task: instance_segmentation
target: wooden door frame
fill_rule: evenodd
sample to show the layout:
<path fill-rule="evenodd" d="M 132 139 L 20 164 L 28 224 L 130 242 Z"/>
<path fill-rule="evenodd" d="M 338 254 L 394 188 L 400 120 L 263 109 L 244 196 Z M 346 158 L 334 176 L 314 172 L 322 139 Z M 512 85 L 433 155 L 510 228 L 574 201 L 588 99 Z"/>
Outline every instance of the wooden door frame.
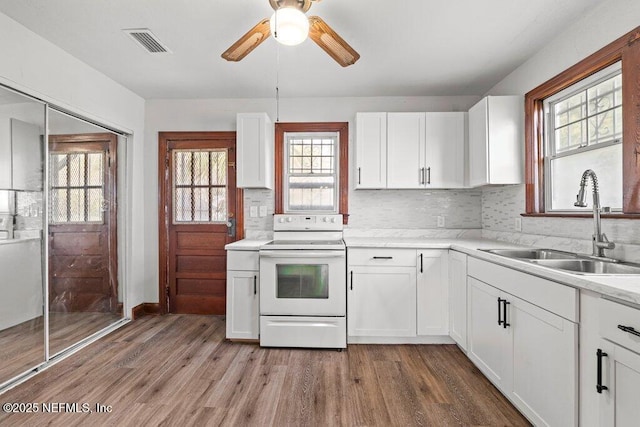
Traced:
<path fill-rule="evenodd" d="M 48 138 L 48 142 L 49 148 L 58 144 L 73 143 L 81 143 L 106 142 L 109 150 L 106 154 L 106 169 L 112 178 L 108 183 L 109 187 L 105 186 L 105 190 L 108 191 L 109 196 L 108 201 L 110 207 L 109 212 L 109 229 L 108 233 L 109 237 L 109 274 L 110 286 L 116 290 L 115 300 L 115 305 L 120 313 L 124 312 L 120 301 L 120 297 L 117 293 L 119 287 L 118 280 L 118 262 L 117 231 L 118 227 L 117 220 L 117 197 L 118 165 L 117 158 L 118 138 L 116 134 L 104 132 L 105 133 L 67 134 L 51 134 Z M 56 151 L 49 149 L 49 153 Z"/>
<path fill-rule="evenodd" d="M 168 313 L 166 289 L 168 280 L 169 230 L 169 221 L 172 213 L 166 211 L 167 202 L 167 196 L 170 192 L 168 169 L 168 147 L 170 141 L 201 140 L 206 141 L 227 140 L 231 139 L 236 141 L 236 131 L 209 131 L 205 132 L 195 131 L 185 131 L 183 132 L 159 132 L 158 165 L 158 197 L 159 203 L 158 207 L 159 223 L 159 278 L 158 287 L 159 313 L 163 315 Z M 244 209 L 243 190 L 236 187 L 236 240 L 244 239 Z"/>

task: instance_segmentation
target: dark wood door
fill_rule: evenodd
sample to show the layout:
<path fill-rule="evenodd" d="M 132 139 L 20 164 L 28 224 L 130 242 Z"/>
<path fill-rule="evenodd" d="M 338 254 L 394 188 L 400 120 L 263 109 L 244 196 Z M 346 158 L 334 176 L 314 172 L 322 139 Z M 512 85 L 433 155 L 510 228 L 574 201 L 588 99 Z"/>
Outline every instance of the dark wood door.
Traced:
<path fill-rule="evenodd" d="M 50 148 L 49 161 L 50 178 L 49 257 L 49 292 L 50 312 L 116 312 L 122 309 L 118 302 L 117 265 L 116 186 L 116 162 L 117 136 L 112 134 L 53 135 L 49 137 Z"/>
<path fill-rule="evenodd" d="M 161 270 L 160 303 L 162 312 L 188 314 L 226 314 L 226 258 L 225 245 L 240 238 L 241 225 L 237 219 L 238 204 L 241 198 L 237 195 L 235 169 L 236 154 L 235 145 L 235 132 L 173 132 L 160 134 L 160 166 L 161 188 L 160 225 L 160 260 Z M 235 224 L 236 233 L 228 227 L 230 222 Z"/>

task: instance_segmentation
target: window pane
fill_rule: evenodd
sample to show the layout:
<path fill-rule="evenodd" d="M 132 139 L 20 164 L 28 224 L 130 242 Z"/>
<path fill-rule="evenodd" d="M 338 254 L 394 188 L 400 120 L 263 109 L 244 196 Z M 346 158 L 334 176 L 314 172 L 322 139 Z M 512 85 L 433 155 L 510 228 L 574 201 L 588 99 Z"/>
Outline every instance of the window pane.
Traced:
<path fill-rule="evenodd" d="M 288 188 L 289 188 L 288 197 L 289 210 L 294 211 L 335 211 L 335 177 L 289 177 Z"/>
<path fill-rule="evenodd" d="M 622 138 L 622 107 L 619 107 L 613 110 L 609 110 L 594 116 L 590 118 L 588 122 L 589 130 L 589 141 L 590 145 L 604 142 L 608 142 Z"/>
<path fill-rule="evenodd" d="M 102 208 L 103 196 L 101 187 L 96 189 L 87 189 L 87 200 L 88 210 L 87 221 L 92 222 L 103 222 L 103 212 Z"/>
<path fill-rule="evenodd" d="M 227 208 L 226 201 L 227 187 L 227 150 L 174 150 L 174 169 L 173 173 L 174 179 L 174 222 L 227 222 Z"/>
<path fill-rule="evenodd" d="M 589 100 L 588 105 L 588 113 L 590 116 L 608 110 L 617 106 L 621 105 L 621 74 L 598 84 L 588 89 L 587 94 Z"/>
<path fill-rule="evenodd" d="M 565 100 L 555 104 L 554 111 L 556 118 L 555 124 L 556 128 L 578 120 L 580 120 L 586 116 L 586 111 L 585 107 L 586 101 L 584 92 L 581 92 Z"/>
<path fill-rule="evenodd" d="M 85 201 L 85 193 L 84 189 L 69 189 L 69 206 L 70 210 L 69 221 L 72 222 L 83 222 L 86 220 Z"/>
<path fill-rule="evenodd" d="M 622 144 L 618 144 L 552 160 L 551 165 L 552 182 L 551 187 L 552 192 L 551 209 L 556 210 L 573 210 L 578 209 L 572 205 L 576 199 L 582 173 L 587 169 L 593 169 L 598 177 L 600 193 L 601 205 L 610 207 L 614 209 L 621 209 L 622 205 Z M 590 210 L 592 208 L 591 199 L 587 198 Z"/>
<path fill-rule="evenodd" d="M 50 163 L 51 185 L 53 187 L 59 187 L 67 185 L 67 155 L 63 154 L 50 154 Z"/>
<path fill-rule="evenodd" d="M 68 221 L 67 212 L 67 202 L 68 196 L 67 189 L 53 189 L 51 192 L 51 198 L 50 202 L 51 206 L 51 223 L 60 223 Z"/>
<path fill-rule="evenodd" d="M 69 154 L 69 159 L 70 175 L 69 182 L 70 186 L 85 186 L 85 154 Z"/>
<path fill-rule="evenodd" d="M 87 155 L 88 165 L 88 181 L 87 185 L 92 186 L 103 186 L 103 175 L 104 153 L 90 153 Z"/>
<path fill-rule="evenodd" d="M 556 153 L 560 153 L 566 151 L 574 149 L 587 144 L 587 136 L 584 121 L 579 121 L 556 130 L 555 137 L 555 148 Z"/>

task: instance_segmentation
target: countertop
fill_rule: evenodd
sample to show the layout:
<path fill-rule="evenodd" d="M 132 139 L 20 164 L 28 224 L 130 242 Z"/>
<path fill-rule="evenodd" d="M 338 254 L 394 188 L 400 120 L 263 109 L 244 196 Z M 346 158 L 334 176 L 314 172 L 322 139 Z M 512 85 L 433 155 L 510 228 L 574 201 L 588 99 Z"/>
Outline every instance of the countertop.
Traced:
<path fill-rule="evenodd" d="M 267 239 L 259 240 L 244 239 L 225 245 L 225 250 L 250 251 L 256 251 L 262 246 L 272 241 Z"/>
<path fill-rule="evenodd" d="M 348 248 L 399 248 L 422 249 L 450 249 L 465 253 L 470 256 L 488 261 L 576 288 L 589 290 L 610 297 L 635 304 L 640 305 L 640 275 L 617 276 L 597 275 L 581 275 L 548 268 L 524 261 L 505 257 L 485 252 L 478 249 L 521 248 L 526 247 L 499 241 L 480 239 L 431 239 L 409 238 L 378 238 L 348 237 L 344 239 Z"/>
<path fill-rule="evenodd" d="M 16 244 L 33 241 L 41 241 L 40 237 L 31 237 L 27 238 L 8 239 L 4 239 L 0 240 L 0 245 L 7 245 Z"/>

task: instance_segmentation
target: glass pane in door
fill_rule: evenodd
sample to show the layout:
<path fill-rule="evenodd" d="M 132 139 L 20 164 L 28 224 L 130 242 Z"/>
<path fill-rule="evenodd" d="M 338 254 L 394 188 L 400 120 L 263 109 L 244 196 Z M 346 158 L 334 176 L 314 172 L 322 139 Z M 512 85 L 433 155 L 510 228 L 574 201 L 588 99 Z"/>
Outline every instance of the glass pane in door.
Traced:
<path fill-rule="evenodd" d="M 290 264 L 279 265 L 276 266 L 277 270 L 277 298 L 314 299 L 328 299 L 329 270 L 328 265 Z"/>

